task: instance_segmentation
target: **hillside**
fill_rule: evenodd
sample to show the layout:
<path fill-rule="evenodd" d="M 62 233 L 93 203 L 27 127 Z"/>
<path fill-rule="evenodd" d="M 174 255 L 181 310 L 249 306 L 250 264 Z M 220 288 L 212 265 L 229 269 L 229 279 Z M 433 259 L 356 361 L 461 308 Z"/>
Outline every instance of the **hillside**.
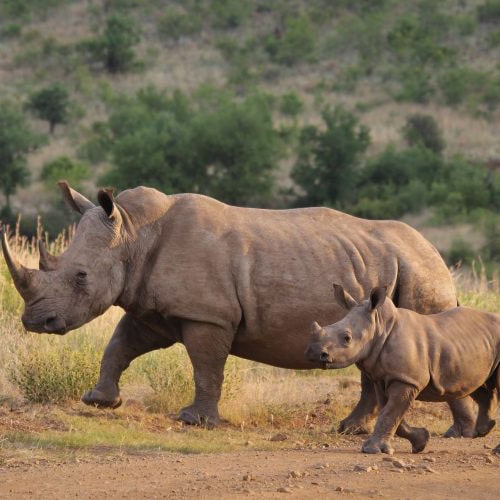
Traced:
<path fill-rule="evenodd" d="M 44 136 L 25 155 L 30 178 L 13 188 L 8 218 L 24 212 L 28 230 L 37 213 L 44 213 L 52 233 L 66 221 L 56 215 L 54 177 L 65 174 L 91 197 L 96 186 L 108 181 L 119 188 L 128 187 L 123 178 L 152 184 L 166 191 L 200 190 L 234 203 L 281 207 L 296 203 L 305 191 L 308 204 L 328 204 L 364 216 L 400 217 L 410 214 L 419 227 L 423 224 L 461 224 L 458 232 L 467 243 L 464 258 L 480 251 L 499 231 L 485 228 L 498 206 L 496 170 L 500 163 L 500 67 L 500 0 L 458 0 L 402 2 L 394 0 L 327 1 L 195 0 L 184 2 L 161 0 L 5 0 L 0 8 L 0 88 L 2 100 L 20 108 L 33 131 Z M 416 114 L 432 116 L 442 134 L 444 147 L 439 162 L 444 174 L 428 180 L 409 173 L 409 183 L 399 186 L 399 170 L 377 190 L 370 188 L 373 176 L 347 182 L 343 191 L 361 193 L 357 198 L 332 189 L 321 198 L 310 196 L 303 172 L 289 175 L 310 144 L 305 142 L 303 130 L 314 126 L 316 137 L 325 129 L 324 110 L 340 104 L 356 117 L 353 134 L 366 125 L 370 139 L 353 154 L 353 163 L 342 165 L 346 173 L 336 183 L 370 169 L 389 171 L 380 158 L 392 143 L 395 147 L 392 161 L 412 162 L 415 157 L 402 132 L 408 117 Z M 54 83 L 66 89 L 69 113 L 50 135 L 47 122 L 25 108 L 33 94 Z M 242 119 L 238 114 L 255 115 L 242 134 L 260 139 L 248 146 L 242 139 L 234 140 L 223 160 L 217 151 Z M 156 149 L 148 144 L 153 132 L 140 129 L 137 124 L 153 123 L 158 137 L 171 136 Z M 224 181 L 232 176 L 248 184 L 238 196 L 229 196 L 240 187 Z M 195 142 L 180 147 L 175 131 L 191 120 L 181 136 Z M 49 169 L 43 174 L 43 167 L 65 156 L 72 161 Z M 484 197 L 473 197 L 464 190 L 471 175 L 470 190 L 489 192 Z M 172 96 L 176 89 L 182 92 L 184 116 Z M 418 172 L 435 159 L 422 159 L 410 168 Z M 160 110 L 175 116 L 172 123 L 157 118 Z M 453 237 L 441 245 L 438 230 L 435 243 L 446 251 Z M 414 203 L 424 192 L 434 193 L 425 202 Z M 205 149 L 188 158 L 194 143 Z M 136 93 L 149 87 L 153 94 L 136 98 Z M 158 151 L 162 158 L 143 168 Z M 485 258 L 495 260 L 497 254 L 490 248 Z M 261 131 L 257 124 L 267 120 L 273 120 Z M 237 171 L 236 161 L 246 165 L 243 173 Z M 314 150 L 306 163 L 320 158 Z M 330 137 L 333 150 L 340 135 Z M 446 204 L 436 201 L 453 194 Z M 143 156 L 133 156 L 145 144 Z M 113 64 L 110 50 L 118 50 Z M 319 177 L 310 185 L 325 184 Z M 115 21 L 115 31 L 110 30 L 110 20 Z M 213 126 L 212 136 L 205 132 Z"/>

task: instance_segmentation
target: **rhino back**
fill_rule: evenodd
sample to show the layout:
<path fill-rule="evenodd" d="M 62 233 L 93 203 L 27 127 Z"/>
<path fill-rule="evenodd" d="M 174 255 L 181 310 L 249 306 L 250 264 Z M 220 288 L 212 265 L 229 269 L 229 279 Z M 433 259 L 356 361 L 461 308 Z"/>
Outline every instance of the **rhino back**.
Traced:
<path fill-rule="evenodd" d="M 140 274 L 140 293 L 134 292 L 134 300 L 140 297 L 141 307 L 158 309 L 165 315 L 217 324 L 226 329 L 237 331 L 233 346 L 233 354 L 281 366 L 310 368 L 303 354 L 306 346 L 309 326 L 313 320 L 329 324 L 341 318 L 345 312 L 333 302 L 332 283 L 341 283 L 357 300 L 361 300 L 372 287 L 385 283 L 404 305 L 423 312 L 446 309 L 456 304 L 455 292 L 448 271 L 438 254 L 424 238 L 404 224 L 392 222 L 362 220 L 327 208 L 312 208 L 288 210 L 267 210 L 233 207 L 201 195 L 158 196 L 156 191 L 151 200 L 122 205 L 130 212 L 153 204 L 153 218 L 148 212 L 130 217 L 146 222 L 138 229 L 138 238 L 154 243 L 146 253 Z"/>

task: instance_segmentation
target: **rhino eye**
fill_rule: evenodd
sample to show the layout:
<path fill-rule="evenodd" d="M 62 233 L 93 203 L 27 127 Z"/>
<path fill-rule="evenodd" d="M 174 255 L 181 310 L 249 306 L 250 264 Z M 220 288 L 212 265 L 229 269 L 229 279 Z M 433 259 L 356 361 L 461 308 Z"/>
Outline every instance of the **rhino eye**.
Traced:
<path fill-rule="evenodd" d="M 76 282 L 79 284 L 85 284 L 86 282 L 87 277 L 87 273 L 83 271 L 81 271 L 76 274 Z"/>
<path fill-rule="evenodd" d="M 344 335 L 344 341 L 347 345 L 348 344 L 350 343 L 352 339 L 352 335 L 351 334 L 346 332 Z"/>

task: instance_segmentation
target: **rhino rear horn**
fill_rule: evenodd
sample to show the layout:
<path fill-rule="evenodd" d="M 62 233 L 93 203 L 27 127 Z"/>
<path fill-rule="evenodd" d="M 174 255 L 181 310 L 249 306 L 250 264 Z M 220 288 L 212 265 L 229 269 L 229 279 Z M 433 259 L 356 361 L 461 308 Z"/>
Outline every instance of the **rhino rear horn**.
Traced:
<path fill-rule="evenodd" d="M 34 276 L 39 271 L 27 268 L 20 263 L 16 257 L 12 254 L 5 229 L 1 228 L 2 248 L 4 257 L 16 288 L 25 301 L 29 299 L 31 288 L 32 290 Z"/>
<path fill-rule="evenodd" d="M 38 240 L 38 241 L 38 246 L 40 258 L 39 261 L 39 266 L 40 270 L 45 271 L 49 271 L 57 269 L 57 258 L 49 253 L 42 239 Z"/>

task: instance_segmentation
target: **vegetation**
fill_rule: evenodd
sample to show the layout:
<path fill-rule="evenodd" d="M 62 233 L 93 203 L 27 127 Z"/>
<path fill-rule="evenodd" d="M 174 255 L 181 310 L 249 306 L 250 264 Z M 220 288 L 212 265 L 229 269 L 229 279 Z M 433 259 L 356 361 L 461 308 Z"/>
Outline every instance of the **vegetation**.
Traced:
<path fill-rule="evenodd" d="M 39 118 L 49 122 L 50 134 L 54 133 L 56 125 L 66 123 L 68 118 L 69 102 L 69 94 L 66 88 L 57 83 L 46 87 L 32 94 L 27 104 L 27 108 L 31 111 Z"/>

